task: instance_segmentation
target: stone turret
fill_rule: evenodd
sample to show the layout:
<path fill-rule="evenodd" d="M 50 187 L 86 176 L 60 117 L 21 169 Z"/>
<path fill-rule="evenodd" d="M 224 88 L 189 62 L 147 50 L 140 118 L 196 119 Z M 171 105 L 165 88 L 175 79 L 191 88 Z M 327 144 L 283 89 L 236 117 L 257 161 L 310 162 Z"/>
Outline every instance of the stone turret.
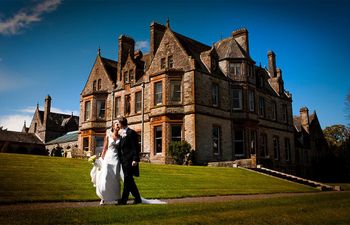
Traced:
<path fill-rule="evenodd" d="M 268 50 L 268 70 L 270 74 L 271 77 L 276 77 L 277 74 L 276 69 L 276 56 L 274 52 L 270 50 L 269 52 Z"/>
<path fill-rule="evenodd" d="M 122 80 L 122 76 L 121 71 L 129 55 L 130 55 L 133 60 L 134 57 L 135 43 L 134 39 L 125 35 L 121 35 L 118 40 L 118 81 L 120 81 Z"/>

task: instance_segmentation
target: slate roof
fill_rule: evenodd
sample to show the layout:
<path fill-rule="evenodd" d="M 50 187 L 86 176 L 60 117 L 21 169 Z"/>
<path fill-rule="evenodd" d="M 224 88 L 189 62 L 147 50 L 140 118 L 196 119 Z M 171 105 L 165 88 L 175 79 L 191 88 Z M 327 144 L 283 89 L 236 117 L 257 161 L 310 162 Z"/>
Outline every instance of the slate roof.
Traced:
<path fill-rule="evenodd" d="M 118 62 L 113 60 L 101 57 L 101 60 L 103 64 L 108 76 L 109 76 L 110 80 L 111 80 L 115 83 L 116 82 L 117 74 L 117 68 Z"/>
<path fill-rule="evenodd" d="M 220 60 L 227 58 L 249 58 L 249 56 L 247 56 L 245 52 L 236 41 L 233 37 L 229 37 L 229 38 L 224 39 L 214 44 L 215 47 Z"/>
<path fill-rule="evenodd" d="M 33 144 L 43 144 L 43 143 L 35 134 L 31 133 L 27 133 L 11 131 L 0 130 L 0 141 L 4 141 L 15 142 Z"/>
<path fill-rule="evenodd" d="M 207 72 L 207 70 L 205 66 L 202 62 L 200 58 L 200 54 L 205 51 L 207 51 L 211 49 L 211 47 L 192 39 L 184 36 L 178 33 L 174 32 L 173 32 L 175 36 L 179 41 L 182 46 L 185 50 L 188 55 L 195 59 L 197 68 L 199 68 Z"/>
<path fill-rule="evenodd" d="M 67 114 L 65 114 L 50 112 L 48 116 L 47 123 L 47 128 L 49 128 L 49 130 L 57 130 L 57 131 L 61 130 L 70 122 L 72 122 L 74 126 L 75 124 L 76 126 L 76 130 L 78 130 L 79 120 L 79 116 L 74 116 Z M 39 110 L 39 116 L 42 123 L 43 123 L 44 111 Z"/>
<path fill-rule="evenodd" d="M 77 131 L 71 131 L 73 132 L 69 132 L 53 140 L 52 140 L 45 144 L 56 144 L 70 142 L 76 141 L 78 140 L 78 136 L 79 132 Z"/>
<path fill-rule="evenodd" d="M 302 130 L 301 117 L 299 116 L 294 116 L 293 119 L 293 123 L 298 132 L 300 132 Z M 315 113 L 311 113 L 313 114 L 309 115 L 309 124 L 311 124 L 316 117 Z"/>

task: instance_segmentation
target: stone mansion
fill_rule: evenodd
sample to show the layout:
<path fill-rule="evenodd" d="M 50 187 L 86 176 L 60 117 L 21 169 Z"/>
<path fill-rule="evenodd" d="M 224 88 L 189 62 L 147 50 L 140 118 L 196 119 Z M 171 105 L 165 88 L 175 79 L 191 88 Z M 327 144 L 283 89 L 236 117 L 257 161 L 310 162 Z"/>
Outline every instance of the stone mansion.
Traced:
<path fill-rule="evenodd" d="M 292 96 L 284 87 L 282 72 L 276 65 L 276 54 L 272 51 L 267 52 L 268 68 L 257 66 L 254 60 L 250 57 L 248 33 L 246 29 L 233 30 L 232 35 L 209 46 L 175 32 L 171 28 L 168 21 L 165 26 L 154 22 L 150 26 L 150 50 L 147 54 L 135 49 L 135 41 L 130 37 L 121 34 L 118 41 L 118 61 L 104 58 L 99 50 L 94 64 L 80 96 L 79 149 L 98 154 L 102 149 L 105 131 L 118 116 L 124 116 L 128 119 L 130 127 L 140 134 L 140 144 L 142 141 L 142 152 L 149 155 L 151 162 L 166 162 L 167 148 L 171 141 L 186 140 L 194 149 L 197 163 L 202 164 L 215 161 L 227 161 L 246 158 L 256 155 L 258 162 L 286 172 L 296 173 L 302 162 L 306 165 L 300 158 L 305 156 L 305 149 L 313 149 L 311 144 L 305 145 L 303 133 L 310 123 L 308 110 L 303 108 L 299 118 L 292 118 Z M 321 143 L 324 135 L 318 135 L 313 143 Z M 312 150 L 308 150 L 309 157 L 322 153 Z M 312 118 L 317 120 L 313 126 L 321 130 L 315 113 Z M 299 122 L 298 129 L 294 124 L 294 120 Z"/>

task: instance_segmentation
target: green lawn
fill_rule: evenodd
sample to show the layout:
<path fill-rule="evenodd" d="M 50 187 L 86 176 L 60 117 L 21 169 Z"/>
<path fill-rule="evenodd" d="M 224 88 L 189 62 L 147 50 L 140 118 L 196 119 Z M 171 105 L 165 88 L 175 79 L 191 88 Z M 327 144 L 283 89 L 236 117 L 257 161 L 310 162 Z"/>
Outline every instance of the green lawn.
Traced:
<path fill-rule="evenodd" d="M 0 153 L 0 203 L 13 202 L 42 201 L 74 201 L 97 200 L 94 189 L 90 181 L 89 173 L 92 166 L 87 160 L 58 158 L 41 156 L 10 154 Z M 146 198 L 172 198 L 194 196 L 203 196 L 237 194 L 275 193 L 282 192 L 305 192 L 316 191 L 315 189 L 305 186 L 262 175 L 246 170 L 234 168 L 192 167 L 169 165 L 141 164 L 141 177 L 136 179 L 138 185 L 142 196 Z"/>
<path fill-rule="evenodd" d="M 0 224 L 106 224 L 165 224 L 169 225 L 174 224 L 239 224 L 243 225 L 248 224 L 254 225 L 275 224 L 310 224 L 314 225 L 321 224 L 349 224 L 350 218 L 350 192 L 333 192 L 307 196 L 275 198 L 260 200 L 244 200 L 221 203 L 194 203 L 167 205 L 110 206 L 77 208 L 53 209 L 40 210 L 28 209 L 17 211 L 1 211 L 0 216 Z"/>

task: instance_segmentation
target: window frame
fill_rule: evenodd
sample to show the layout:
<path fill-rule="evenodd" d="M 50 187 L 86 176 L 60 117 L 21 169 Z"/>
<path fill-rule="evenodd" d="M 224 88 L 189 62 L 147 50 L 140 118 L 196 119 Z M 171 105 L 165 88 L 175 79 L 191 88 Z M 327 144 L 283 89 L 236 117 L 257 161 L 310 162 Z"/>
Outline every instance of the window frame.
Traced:
<path fill-rule="evenodd" d="M 234 131 L 234 139 L 233 139 L 235 150 L 234 148 L 234 153 L 235 157 L 240 157 L 245 156 L 244 151 L 244 135 L 245 133 L 243 128 L 235 128 Z M 237 154 L 237 148 L 235 147 L 239 145 L 238 144 L 242 145 L 242 153 Z M 242 139 L 237 139 L 236 131 L 237 132 L 242 132 Z"/>
<path fill-rule="evenodd" d="M 249 89 L 248 92 L 248 110 L 251 112 L 255 112 L 255 95 L 254 91 Z"/>
<path fill-rule="evenodd" d="M 171 140 L 172 142 L 177 141 L 182 141 L 182 124 L 172 124 L 170 125 L 171 127 Z M 173 128 L 176 128 L 174 127 L 178 127 L 180 131 L 180 136 L 174 136 Z"/>
<path fill-rule="evenodd" d="M 140 91 L 136 92 L 135 93 L 135 113 L 140 113 L 142 108 L 142 92 Z"/>
<path fill-rule="evenodd" d="M 242 88 L 232 88 L 232 106 L 233 110 L 243 110 L 243 92 Z M 237 91 L 238 91 L 238 98 L 235 98 L 234 96 L 234 92 Z M 235 101 L 238 101 L 239 107 L 235 107 Z"/>
<path fill-rule="evenodd" d="M 279 160 L 280 158 L 280 147 L 279 138 L 278 136 L 274 136 L 273 139 L 273 144 L 274 154 L 274 158 L 275 160 Z"/>
<path fill-rule="evenodd" d="M 182 84 L 181 80 L 170 80 L 170 101 L 172 102 L 181 103 L 182 101 Z M 177 93 L 179 95 L 178 98 L 179 99 L 174 99 L 174 97 Z M 179 90 L 175 90 L 175 86 L 177 85 L 179 86 Z"/>
<path fill-rule="evenodd" d="M 85 101 L 84 106 L 84 121 L 89 121 L 91 118 L 91 100 L 87 100 L 89 101 Z M 88 108 L 89 110 L 86 109 Z M 88 106 L 90 107 L 87 107 Z"/>
<path fill-rule="evenodd" d="M 153 94 L 154 100 L 154 106 L 158 106 L 163 105 L 163 81 L 158 81 L 154 83 L 154 96 Z M 157 86 L 161 87 L 160 88 L 160 92 L 158 91 L 157 93 Z"/>
<path fill-rule="evenodd" d="M 213 125 L 212 130 L 212 151 L 214 156 L 218 156 L 221 155 L 221 137 L 220 139 L 221 133 L 221 127 L 217 125 Z M 217 131 L 217 137 L 214 137 L 214 132 L 215 128 Z M 215 147 L 215 142 L 216 144 L 217 142 L 217 147 Z M 215 141 L 216 139 L 216 142 Z"/>
<path fill-rule="evenodd" d="M 219 107 L 219 84 L 214 82 L 213 82 L 211 86 L 212 100 L 212 106 L 217 107 Z"/>
<path fill-rule="evenodd" d="M 105 119 L 106 115 L 106 100 L 97 100 L 96 103 L 96 114 L 98 119 Z M 101 112 L 103 112 L 103 116 L 100 116 Z M 101 107 L 104 106 L 103 108 Z"/>
<path fill-rule="evenodd" d="M 163 133 L 162 125 L 158 125 L 160 126 L 154 126 L 154 155 L 159 155 L 163 153 L 162 139 Z M 160 153 L 157 148 L 157 141 L 160 141 L 160 151 L 161 149 Z M 160 129 L 160 132 L 161 136 L 159 137 L 157 137 L 157 129 Z M 159 133 L 159 130 L 158 131 Z"/>

